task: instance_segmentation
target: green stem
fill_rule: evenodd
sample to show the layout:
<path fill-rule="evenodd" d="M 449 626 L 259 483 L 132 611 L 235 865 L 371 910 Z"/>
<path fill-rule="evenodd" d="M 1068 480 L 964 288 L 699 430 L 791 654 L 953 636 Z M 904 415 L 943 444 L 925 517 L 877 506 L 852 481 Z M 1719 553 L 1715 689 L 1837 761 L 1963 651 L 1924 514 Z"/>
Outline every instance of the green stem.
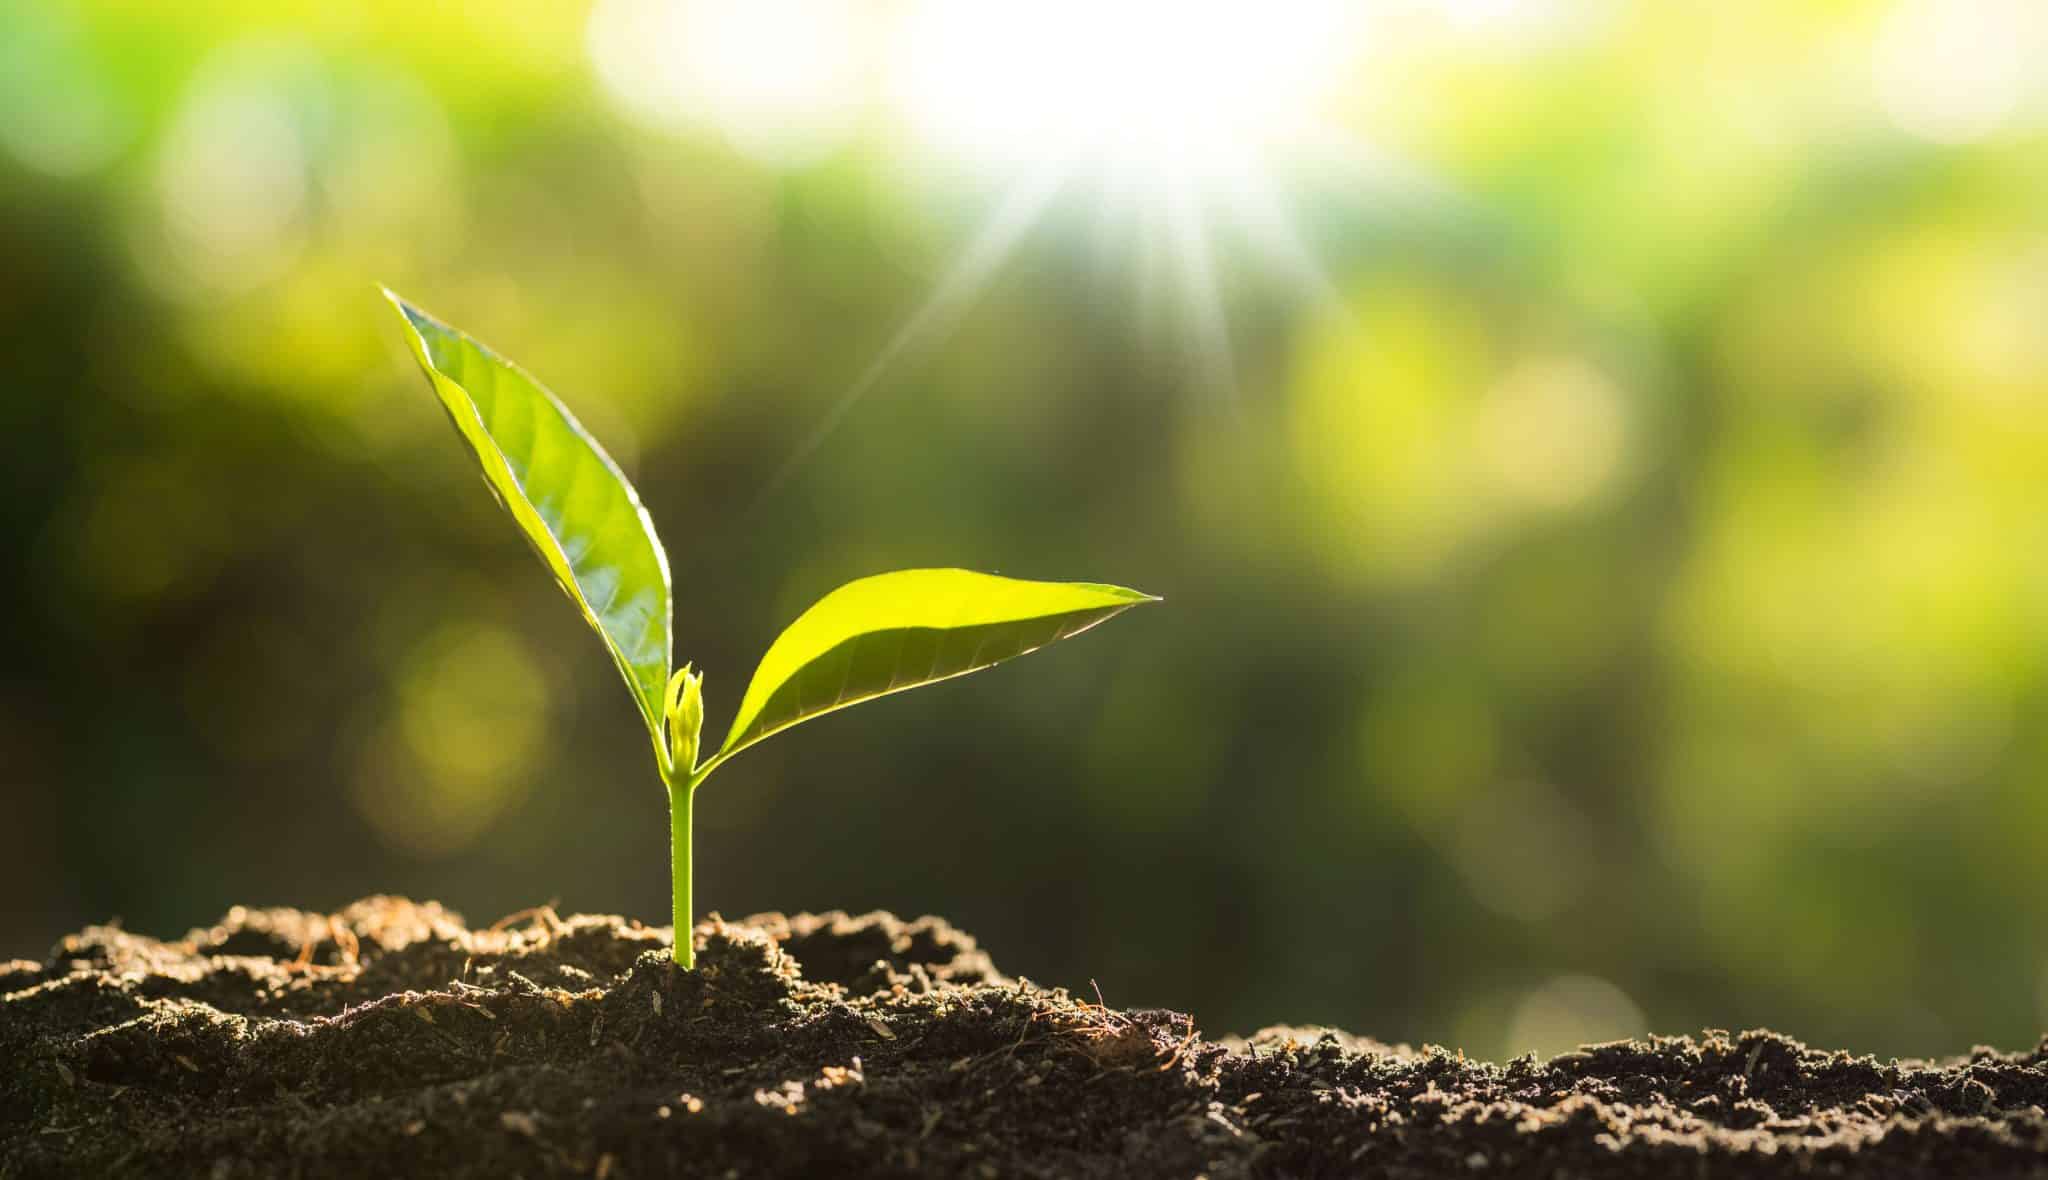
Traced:
<path fill-rule="evenodd" d="M 676 962 L 686 970 L 694 968 L 692 876 L 692 830 L 694 790 L 698 776 L 685 773 L 680 783 L 672 781 L 668 784 L 671 813 L 672 845 L 673 915 L 674 928 L 673 955 Z"/>

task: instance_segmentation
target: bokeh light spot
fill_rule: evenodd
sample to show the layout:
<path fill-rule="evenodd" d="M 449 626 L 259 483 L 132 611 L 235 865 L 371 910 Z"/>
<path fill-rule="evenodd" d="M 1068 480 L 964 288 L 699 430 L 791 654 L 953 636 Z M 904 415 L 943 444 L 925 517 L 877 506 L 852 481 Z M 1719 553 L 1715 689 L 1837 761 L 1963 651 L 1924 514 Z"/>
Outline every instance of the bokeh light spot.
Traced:
<path fill-rule="evenodd" d="M 1558 915 L 1581 894 L 1595 870 L 1590 822 L 1564 795 L 1542 783 L 1511 781 L 1470 798 L 1452 836 L 1450 853 L 1475 898 L 1488 908 L 1519 921 L 1536 922 Z"/>
<path fill-rule="evenodd" d="M 1487 332 L 1474 309 L 1447 292 L 1422 286 L 1371 292 L 1356 304 L 1353 321 L 1327 320 L 1311 329 L 1301 357 L 1289 424 L 1295 467 L 1314 495 L 1322 518 L 1316 554 L 1335 573 L 1371 580 L 1405 580 L 1428 575 L 1467 533 L 1475 510 L 1467 482 L 1466 424 L 1490 368 Z"/>
<path fill-rule="evenodd" d="M 1551 978 L 1528 993 L 1515 1006 L 1506 1037 L 1508 1054 L 1534 1053 L 1545 1058 L 1588 1045 L 1644 1035 L 1648 1026 L 1644 1014 L 1627 994 L 1609 981 L 1591 976 L 1572 974 Z"/>
<path fill-rule="evenodd" d="M 402 728 L 410 754 L 431 774 L 466 784 L 504 779 L 529 762 L 547 741 L 548 690 L 540 671 L 521 641 L 505 630 L 481 625 L 454 626 L 434 635 L 415 652 L 399 686 Z"/>
<path fill-rule="evenodd" d="M 358 811 L 388 846 L 425 858 L 447 856 L 471 844 L 495 819 L 524 795 L 532 768 L 552 744 L 550 694 L 540 669 L 521 641 L 504 629 L 481 624 L 454 624 L 432 634 L 407 655 L 396 686 L 397 715 L 375 726 L 360 759 L 351 794 Z"/>
<path fill-rule="evenodd" d="M 1577 506 L 1594 497 L 1612 481 L 1623 460 L 1626 441 L 1626 404 L 1621 391 L 1596 368 L 1573 358 L 1535 358 L 1514 366 L 1492 386 L 1478 412 L 1476 446 L 1481 463 L 1500 493 L 1512 502 L 1538 509 L 1557 510 Z"/>
<path fill-rule="evenodd" d="M 1880 103 L 1900 129 L 1929 140 L 1948 143 L 1976 140 L 2005 126 L 2025 99 L 2040 96 L 2044 85 L 2042 63 L 2048 51 L 2048 7 L 2035 0 L 1900 0 L 1882 27 L 1874 57 L 1875 82 Z"/>
<path fill-rule="evenodd" d="M 599 0 L 590 18 L 586 43 L 598 76 L 617 100 L 634 116 L 657 125 L 692 122 L 718 130 L 742 151 L 774 164 L 802 163 L 833 147 L 850 130 L 859 113 L 863 81 L 862 28 L 851 0 L 748 0 Z"/>
<path fill-rule="evenodd" d="M 108 163 L 126 141 L 128 128 L 102 72 L 83 49 L 80 28 L 69 22 L 60 6 L 26 5 L 0 20 L 0 145 L 27 167 L 51 175 L 68 177 L 86 174 Z"/>
<path fill-rule="evenodd" d="M 177 295 L 182 282 L 192 293 L 247 290 L 283 274 L 302 248 L 311 161 L 305 130 L 290 98 L 291 84 L 305 64 L 302 54 L 287 48 L 261 43 L 232 48 L 206 67 L 191 88 L 160 148 L 157 175 L 161 233 L 170 266 L 157 271 Z"/>

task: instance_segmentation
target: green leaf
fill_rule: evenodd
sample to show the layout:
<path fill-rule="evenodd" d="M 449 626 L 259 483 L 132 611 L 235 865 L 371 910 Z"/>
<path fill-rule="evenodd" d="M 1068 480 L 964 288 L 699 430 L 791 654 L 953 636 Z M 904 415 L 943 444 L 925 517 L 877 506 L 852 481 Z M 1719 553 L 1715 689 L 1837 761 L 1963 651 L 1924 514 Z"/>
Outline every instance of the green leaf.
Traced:
<path fill-rule="evenodd" d="M 758 666 L 722 748 L 704 770 L 774 733 L 812 717 L 866 700 L 975 671 L 1081 632 L 1133 606 L 1157 599 L 1136 591 L 1108 585 L 1026 581 L 956 569 L 925 569 L 893 572 L 856 580 L 823 597 L 779 636 Z"/>
<path fill-rule="evenodd" d="M 555 396 L 524 371 L 461 332 L 434 319 L 387 289 L 385 293 L 402 316 L 415 354 L 457 430 L 476 456 L 487 485 L 606 645 L 644 717 L 665 773 L 670 759 L 661 731 L 670 656 L 671 585 L 667 559 L 644 507 L 620 469 Z"/>

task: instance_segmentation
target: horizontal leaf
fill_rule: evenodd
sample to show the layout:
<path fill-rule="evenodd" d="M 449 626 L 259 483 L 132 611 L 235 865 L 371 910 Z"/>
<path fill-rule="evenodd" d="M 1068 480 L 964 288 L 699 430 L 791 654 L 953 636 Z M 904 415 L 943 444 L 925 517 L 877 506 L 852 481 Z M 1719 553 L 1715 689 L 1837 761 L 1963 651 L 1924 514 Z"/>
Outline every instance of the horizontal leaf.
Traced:
<path fill-rule="evenodd" d="M 784 728 L 847 705 L 981 669 L 1083 631 L 1137 604 L 1157 600 L 1137 591 L 1101 584 L 1027 581 L 956 569 L 925 569 L 893 572 L 856 580 L 823 597 L 780 635 L 758 666 L 715 763 Z"/>
<path fill-rule="evenodd" d="M 406 324 L 412 348 L 455 427 L 475 455 L 488 486 L 610 651 L 648 725 L 661 764 L 668 765 L 661 721 L 670 655 L 671 586 L 667 559 L 639 497 L 618 467 L 559 400 L 527 373 L 463 333 L 436 320 L 387 290 Z"/>

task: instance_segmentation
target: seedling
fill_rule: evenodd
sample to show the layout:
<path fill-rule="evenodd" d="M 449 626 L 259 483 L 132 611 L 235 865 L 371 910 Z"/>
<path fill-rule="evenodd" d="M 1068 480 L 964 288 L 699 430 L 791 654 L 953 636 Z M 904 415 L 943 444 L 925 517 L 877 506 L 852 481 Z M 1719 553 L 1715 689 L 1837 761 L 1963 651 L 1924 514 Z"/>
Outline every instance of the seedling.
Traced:
<path fill-rule="evenodd" d="M 694 792 L 713 771 L 747 747 L 803 721 L 865 700 L 977 671 L 1087 629 L 1153 596 L 1106 584 L 1026 581 L 957 569 L 904 570 L 858 579 L 824 596 L 779 635 L 758 665 L 722 744 L 708 755 L 700 747 L 703 677 L 688 664 L 671 670 L 671 579 L 666 554 L 638 495 L 618 467 L 562 403 L 525 371 L 386 290 L 406 325 L 410 344 L 441 403 L 479 463 L 486 484 L 607 648 L 647 726 L 671 814 L 675 958 L 692 968 L 692 824 Z"/>

